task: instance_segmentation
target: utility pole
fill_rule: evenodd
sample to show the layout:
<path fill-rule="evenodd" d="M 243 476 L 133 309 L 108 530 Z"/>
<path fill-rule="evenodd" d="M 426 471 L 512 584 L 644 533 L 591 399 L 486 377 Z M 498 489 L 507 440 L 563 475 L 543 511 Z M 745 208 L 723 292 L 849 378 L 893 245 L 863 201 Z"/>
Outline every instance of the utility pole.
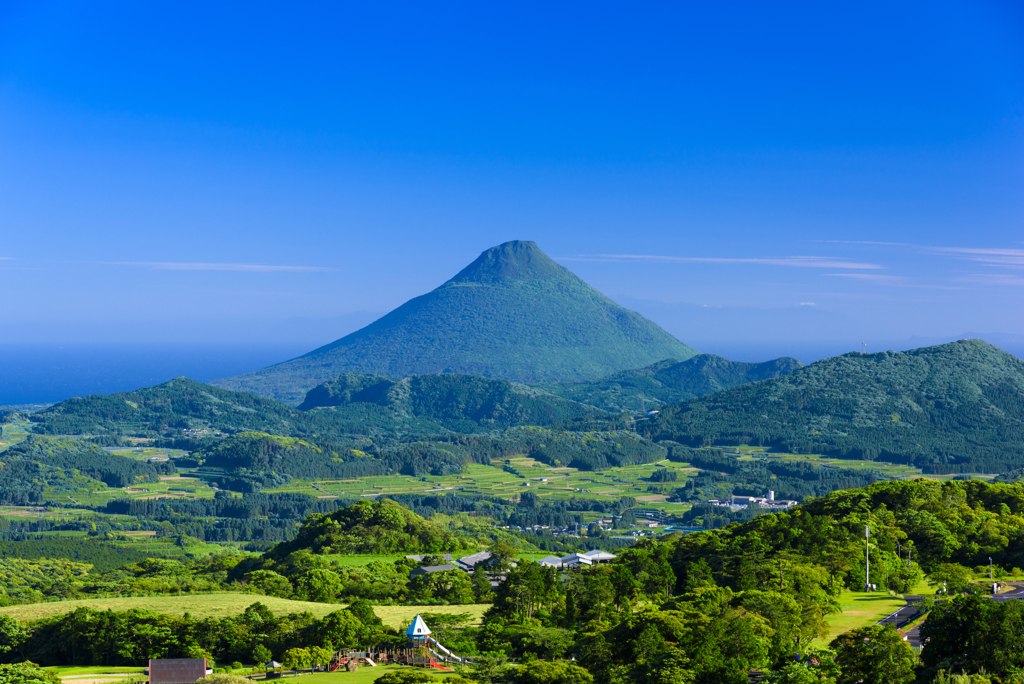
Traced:
<path fill-rule="evenodd" d="M 870 591 L 870 569 L 869 548 L 870 526 L 866 524 L 865 527 L 865 560 L 866 564 L 865 569 L 865 591 Z"/>
<path fill-rule="evenodd" d="M 990 571 L 990 581 L 994 579 L 993 574 L 993 566 L 992 564 L 993 562 L 991 557 L 989 557 Z"/>

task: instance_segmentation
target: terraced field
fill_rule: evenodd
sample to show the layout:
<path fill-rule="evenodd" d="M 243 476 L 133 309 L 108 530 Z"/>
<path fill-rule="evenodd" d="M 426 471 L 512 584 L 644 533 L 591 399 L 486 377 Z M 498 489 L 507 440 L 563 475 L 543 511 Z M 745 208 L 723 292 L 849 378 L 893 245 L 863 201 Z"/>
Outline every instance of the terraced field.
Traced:
<path fill-rule="evenodd" d="M 558 500 L 573 498 L 617 499 L 626 496 L 637 498 L 640 508 L 679 513 L 688 509 L 689 505 L 665 503 L 663 498 L 675 488 L 682 486 L 695 469 L 682 464 L 665 461 L 655 464 L 628 466 L 598 471 L 583 471 L 565 467 L 555 468 L 525 457 L 496 461 L 492 465 L 468 464 L 460 475 L 415 477 L 399 475 L 369 477 L 351 480 L 333 480 L 319 481 L 295 480 L 285 486 L 264 492 L 299 492 L 322 498 L 330 497 L 351 498 L 375 497 L 399 494 L 439 494 L 455 492 L 514 500 L 524 491 L 531 491 L 543 499 Z M 654 486 L 646 481 L 655 470 L 663 468 L 678 471 L 678 481 Z"/>

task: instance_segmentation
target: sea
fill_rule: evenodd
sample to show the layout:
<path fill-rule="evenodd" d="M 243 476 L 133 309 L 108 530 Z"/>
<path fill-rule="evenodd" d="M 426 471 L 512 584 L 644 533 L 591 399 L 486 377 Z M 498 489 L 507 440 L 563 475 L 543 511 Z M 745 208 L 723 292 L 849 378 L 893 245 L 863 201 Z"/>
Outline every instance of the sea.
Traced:
<path fill-rule="evenodd" d="M 255 344 L 160 344 L 0 344 L 0 406 L 49 404 L 73 397 L 128 391 L 155 385 L 180 376 L 203 382 L 245 373 L 294 358 L 320 346 L 322 341 Z"/>

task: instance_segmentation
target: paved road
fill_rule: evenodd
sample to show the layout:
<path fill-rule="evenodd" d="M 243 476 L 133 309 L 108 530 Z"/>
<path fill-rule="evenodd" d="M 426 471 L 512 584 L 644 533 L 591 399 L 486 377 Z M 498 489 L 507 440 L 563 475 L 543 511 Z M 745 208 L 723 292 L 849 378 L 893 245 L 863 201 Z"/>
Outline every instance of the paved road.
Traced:
<path fill-rule="evenodd" d="M 907 605 L 876 624 L 893 624 L 893 626 L 908 619 L 899 615 L 909 616 L 914 609 L 910 604 L 921 599 L 921 596 L 906 596 Z M 997 602 L 1003 602 L 1011 600 L 1024 600 L 1024 584 L 1014 583 L 1011 590 L 1005 593 L 987 597 Z M 914 647 L 921 647 L 921 640 L 919 629 L 923 621 L 904 632 L 910 645 Z"/>
<path fill-rule="evenodd" d="M 993 596 L 990 597 L 992 601 L 1002 602 L 1010 600 L 1024 600 L 1024 585 L 1015 585 L 1011 591 Z"/>

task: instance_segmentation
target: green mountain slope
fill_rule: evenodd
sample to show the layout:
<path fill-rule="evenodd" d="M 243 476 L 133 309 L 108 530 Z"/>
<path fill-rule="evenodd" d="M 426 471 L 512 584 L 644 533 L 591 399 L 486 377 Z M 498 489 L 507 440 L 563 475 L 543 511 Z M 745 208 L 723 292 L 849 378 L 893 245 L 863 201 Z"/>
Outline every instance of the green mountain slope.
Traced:
<path fill-rule="evenodd" d="M 750 382 L 779 377 L 802 367 L 798 360 L 785 357 L 761 363 L 734 362 L 715 355 L 701 354 L 681 362 L 670 358 L 640 369 L 620 372 L 598 380 L 575 383 L 546 383 L 538 386 L 555 395 L 614 412 L 657 408 L 665 404 L 674 404 Z"/>
<path fill-rule="evenodd" d="M 419 375 L 397 381 L 374 375 L 347 373 L 311 389 L 299 409 L 305 410 L 326 407 L 343 414 L 355 404 L 371 404 L 387 408 L 396 415 L 435 421 L 447 429 L 463 432 L 476 432 L 483 428 L 491 429 L 519 425 L 543 425 L 602 414 L 599 410 L 519 383 L 458 374 Z"/>
<path fill-rule="evenodd" d="M 979 340 L 967 340 L 909 351 L 868 354 L 852 353 L 820 361 L 782 377 L 740 386 L 665 409 L 643 428 L 657 439 L 671 439 L 691 446 L 712 445 L 763 444 L 784 452 L 815 453 L 844 457 L 911 463 L 928 472 L 998 472 L 1024 466 L 1024 361 Z"/>
<path fill-rule="evenodd" d="M 697 353 L 642 316 L 616 304 L 544 254 L 533 242 L 513 241 L 488 250 L 456 276 L 432 292 L 413 299 L 363 329 L 298 358 L 256 372 L 216 381 L 219 387 L 252 392 L 297 405 L 310 388 L 346 372 L 364 373 L 396 378 L 412 375 L 454 372 L 522 382 L 568 381 L 595 378 L 669 358 L 685 360 Z"/>
<path fill-rule="evenodd" d="M 20 505 L 43 502 L 46 488 L 64 492 L 97 486 L 101 482 L 112 487 L 126 487 L 141 479 L 156 479 L 159 475 L 174 472 L 174 466 L 168 463 L 158 464 L 137 461 L 109 454 L 97 445 L 79 440 L 60 439 L 38 435 L 31 435 L 24 440 L 0 453 L 0 503 Z"/>
<path fill-rule="evenodd" d="M 226 390 L 180 377 L 162 384 L 129 392 L 72 398 L 30 415 L 36 432 L 47 434 L 82 435 L 161 435 L 167 428 L 217 431 L 258 430 L 286 435 L 306 432 L 309 417 L 284 404 L 256 395 Z"/>
<path fill-rule="evenodd" d="M 186 430 L 198 436 L 213 436 L 219 432 L 256 431 L 285 436 L 329 436 L 387 434 L 438 434 L 450 431 L 476 433 L 520 425 L 545 425 L 582 418 L 606 416 L 602 411 L 521 384 L 463 375 L 414 376 L 400 382 L 373 375 L 346 374 L 312 389 L 300 409 L 249 393 L 231 391 L 182 378 L 131 392 L 73 398 L 30 415 L 36 433 L 53 435 L 180 436 Z"/>

